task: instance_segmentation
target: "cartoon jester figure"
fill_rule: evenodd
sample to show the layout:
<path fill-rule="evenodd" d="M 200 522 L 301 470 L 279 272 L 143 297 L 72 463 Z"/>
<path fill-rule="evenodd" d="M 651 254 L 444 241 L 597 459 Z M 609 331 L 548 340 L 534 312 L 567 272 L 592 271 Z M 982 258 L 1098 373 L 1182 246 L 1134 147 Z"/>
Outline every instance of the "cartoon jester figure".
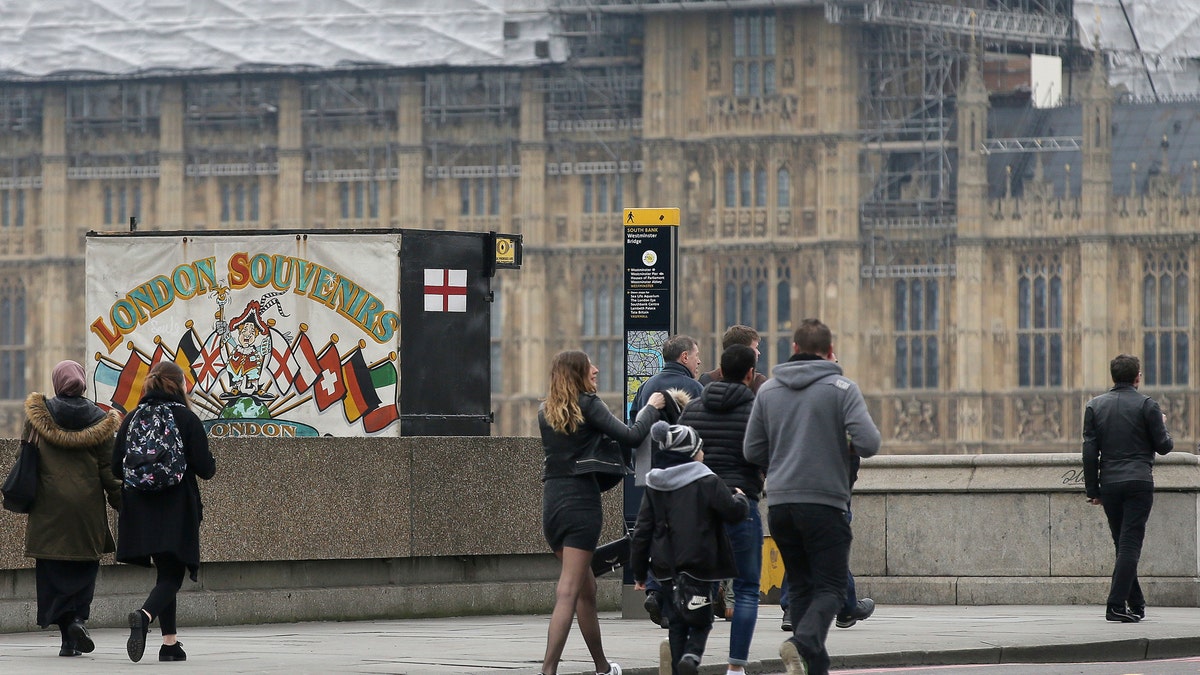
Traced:
<path fill-rule="evenodd" d="M 261 316 L 262 309 L 258 300 L 248 302 L 243 312 L 226 324 L 222 320 L 217 321 L 216 329 L 222 340 L 232 394 L 266 396 L 269 383 L 262 380 L 265 366 L 272 347 L 270 329 Z"/>

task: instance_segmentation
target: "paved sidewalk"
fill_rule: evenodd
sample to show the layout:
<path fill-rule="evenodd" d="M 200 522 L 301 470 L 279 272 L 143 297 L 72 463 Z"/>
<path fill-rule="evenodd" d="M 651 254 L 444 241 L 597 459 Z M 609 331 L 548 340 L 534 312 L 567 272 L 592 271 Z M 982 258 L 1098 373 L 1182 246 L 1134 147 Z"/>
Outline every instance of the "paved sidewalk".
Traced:
<path fill-rule="evenodd" d="M 499 616 L 357 622 L 324 622 L 223 627 L 181 628 L 181 639 L 191 659 L 185 663 L 158 663 L 158 640 L 153 629 L 143 662 L 131 665 L 125 653 L 126 629 L 93 629 L 97 650 L 92 654 L 69 659 L 56 656 L 59 642 L 57 630 L 0 635 L 0 673 L 127 673 L 142 667 L 181 673 L 383 673 L 416 675 L 538 673 L 549 616 L 534 616 Z M 1102 606 L 880 606 L 873 617 L 849 629 L 831 628 L 829 643 L 835 669 L 890 665 L 1078 661 L 1113 661 L 1200 655 L 1200 608 L 1148 608 L 1148 619 L 1136 625 L 1104 622 Z M 606 651 L 631 675 L 656 675 L 658 645 L 667 633 L 645 620 L 624 620 L 608 612 L 601 619 Z M 751 673 L 783 672 L 776 650 L 786 635 L 779 628 L 780 611 L 774 605 L 763 607 L 751 654 Z M 573 630 L 558 673 L 565 675 L 588 672 L 591 664 L 579 633 Z M 704 663 L 721 674 L 728 646 L 729 622 L 717 621 Z"/>

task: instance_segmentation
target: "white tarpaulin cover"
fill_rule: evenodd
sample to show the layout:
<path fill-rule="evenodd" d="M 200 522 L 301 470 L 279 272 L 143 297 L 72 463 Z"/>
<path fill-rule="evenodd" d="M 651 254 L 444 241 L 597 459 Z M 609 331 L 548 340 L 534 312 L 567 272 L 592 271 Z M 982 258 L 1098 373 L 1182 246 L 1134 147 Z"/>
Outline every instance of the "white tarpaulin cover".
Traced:
<path fill-rule="evenodd" d="M 1101 50 L 1109 53 L 1112 84 L 1123 86 L 1135 95 L 1150 96 L 1155 90 L 1158 95 L 1187 95 L 1200 93 L 1200 0 L 1076 0 L 1074 7 L 1082 44 L 1093 50 L 1098 32 Z M 1154 86 L 1153 92 L 1149 84 L 1152 77 Z"/>
<path fill-rule="evenodd" d="M 551 40 L 553 21 L 546 10 L 547 0 L 0 0 L 0 79 L 33 78 L 57 75 L 85 75 L 121 76 L 174 71 L 222 72 L 279 67 L 341 68 L 359 66 L 411 67 L 418 66 L 495 66 L 528 65 L 563 59 L 564 47 L 552 40 L 548 59 L 535 57 L 535 41 Z M 505 22 L 511 37 L 505 39 Z"/>

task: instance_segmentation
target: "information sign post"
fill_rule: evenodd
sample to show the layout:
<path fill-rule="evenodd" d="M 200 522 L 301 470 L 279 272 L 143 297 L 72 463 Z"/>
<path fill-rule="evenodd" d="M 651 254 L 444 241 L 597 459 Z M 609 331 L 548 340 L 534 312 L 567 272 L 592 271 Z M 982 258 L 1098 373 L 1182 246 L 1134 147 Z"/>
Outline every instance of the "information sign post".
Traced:
<path fill-rule="evenodd" d="M 627 421 L 636 411 L 629 410 L 640 385 L 663 368 L 661 349 L 667 338 L 675 332 L 677 299 L 677 261 L 679 208 L 628 208 L 623 211 L 624 239 L 624 336 L 625 342 L 624 405 Z M 624 486 L 624 516 L 628 527 L 635 522 L 642 495 L 645 474 L 650 464 L 649 442 L 637 449 L 635 458 L 636 476 L 627 477 Z M 626 617 L 644 613 L 637 593 L 633 592 L 631 572 L 626 568 L 622 598 L 623 613 Z"/>

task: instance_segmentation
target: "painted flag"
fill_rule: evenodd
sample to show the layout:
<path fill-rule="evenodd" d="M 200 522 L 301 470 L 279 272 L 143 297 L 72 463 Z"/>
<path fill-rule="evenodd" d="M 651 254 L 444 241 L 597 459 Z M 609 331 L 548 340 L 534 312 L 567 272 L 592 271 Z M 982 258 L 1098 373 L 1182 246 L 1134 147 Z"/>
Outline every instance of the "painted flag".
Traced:
<path fill-rule="evenodd" d="M 151 367 L 138 352 L 131 350 L 128 360 L 120 373 L 116 387 L 111 399 L 114 405 L 127 412 L 131 411 L 135 407 L 142 393 L 145 378 Z"/>
<path fill-rule="evenodd" d="M 190 393 L 196 384 L 196 376 L 191 364 L 196 361 L 200 353 L 201 348 L 194 330 L 189 328 L 180 339 L 175 354 L 175 363 L 180 366 L 184 373 L 186 384 L 186 390 Z"/>
<path fill-rule="evenodd" d="M 343 373 L 340 358 L 335 344 L 330 342 L 318 357 L 320 373 L 313 389 L 314 397 L 319 410 L 323 411 L 338 401 L 342 400 L 346 393 L 346 388 L 342 381 Z"/>
<path fill-rule="evenodd" d="M 302 394 L 308 391 L 316 382 L 320 374 L 321 370 L 316 351 L 306 332 L 301 332 L 292 346 L 292 351 L 296 355 L 297 365 L 297 371 L 293 381 L 297 391 Z"/>
<path fill-rule="evenodd" d="M 93 385 L 92 390 L 96 404 L 106 410 L 114 409 L 112 402 L 120 379 L 121 369 L 113 366 L 104 361 L 99 361 L 93 374 Z"/>
<path fill-rule="evenodd" d="M 173 361 L 174 358 L 162 343 L 158 342 L 150 361 L 150 368 L 162 361 Z"/>
<path fill-rule="evenodd" d="M 369 368 L 360 350 L 355 350 L 342 366 L 342 371 L 346 394 L 342 401 L 347 422 L 353 423 L 372 410 L 378 407 L 381 402 L 373 384 Z"/>
<path fill-rule="evenodd" d="M 382 400 L 382 404 L 364 415 L 363 420 L 364 430 L 370 433 L 375 433 L 387 427 L 399 419 L 398 410 L 396 402 L 397 373 L 393 362 L 388 360 L 370 369 L 370 376 L 373 387 Z"/>
<path fill-rule="evenodd" d="M 221 348 L 221 336 L 214 331 L 207 339 L 200 351 L 196 360 L 192 362 L 192 367 L 195 373 L 196 383 L 202 390 L 209 391 L 217 381 L 218 377 L 225 367 L 224 359 Z"/>
<path fill-rule="evenodd" d="M 428 269 L 424 269 L 424 308 L 426 312 L 466 312 L 467 283 L 467 271 L 459 269 Z"/>
<path fill-rule="evenodd" d="M 299 369 L 299 365 L 285 337 L 272 327 L 269 333 L 271 337 L 271 352 L 268 358 L 268 370 L 271 374 L 280 395 L 287 393 L 291 389 L 295 376 Z"/>

